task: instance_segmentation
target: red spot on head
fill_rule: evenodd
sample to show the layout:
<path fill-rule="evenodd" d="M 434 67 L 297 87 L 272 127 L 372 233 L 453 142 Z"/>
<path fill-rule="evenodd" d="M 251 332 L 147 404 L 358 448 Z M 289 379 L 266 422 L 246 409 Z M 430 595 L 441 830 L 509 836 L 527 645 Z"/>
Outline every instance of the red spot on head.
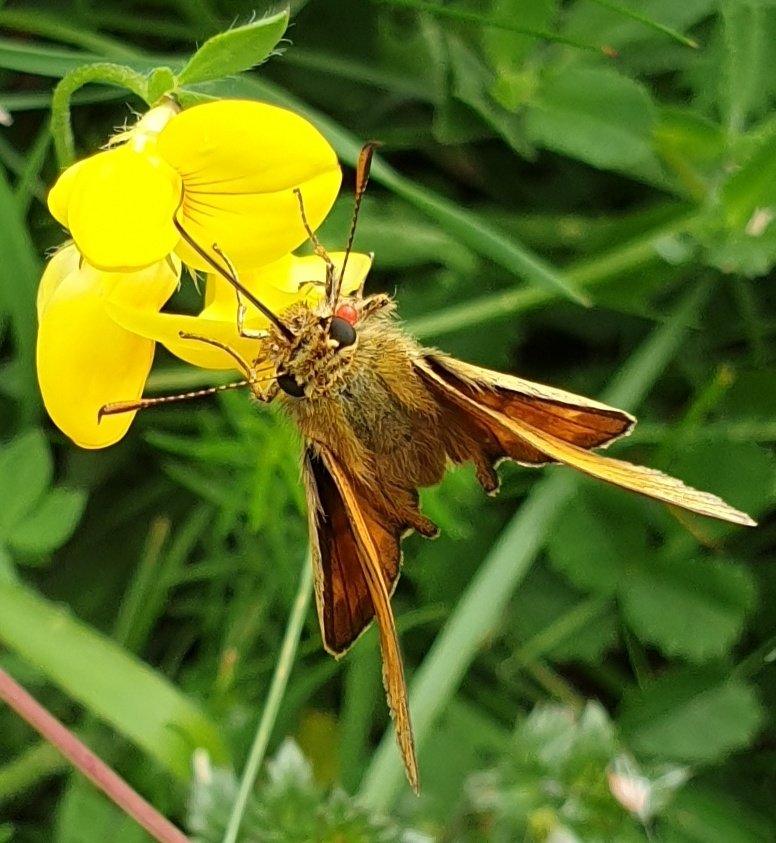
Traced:
<path fill-rule="evenodd" d="M 358 310 L 352 304 L 342 304 L 336 309 L 335 316 L 342 319 L 351 325 L 355 325 L 359 318 Z"/>

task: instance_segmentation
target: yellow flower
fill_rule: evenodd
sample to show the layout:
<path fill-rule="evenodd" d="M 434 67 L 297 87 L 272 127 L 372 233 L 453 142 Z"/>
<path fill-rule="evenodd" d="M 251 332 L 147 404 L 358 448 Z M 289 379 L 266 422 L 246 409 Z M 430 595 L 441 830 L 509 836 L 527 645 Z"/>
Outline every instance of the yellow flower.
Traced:
<path fill-rule="evenodd" d="M 40 283 L 37 302 L 39 326 L 37 342 L 37 370 L 42 395 L 51 419 L 72 439 L 83 448 L 102 448 L 123 438 L 135 414 L 115 416 L 98 421 L 98 410 L 106 403 L 140 398 L 151 367 L 155 345 L 153 341 L 126 330 L 108 317 L 108 302 L 123 303 L 143 312 L 158 312 L 178 286 L 181 262 L 176 258 L 162 260 L 134 272 L 106 272 L 95 268 L 82 259 L 75 245 L 71 244 L 59 250 L 48 263 Z"/>
<path fill-rule="evenodd" d="M 204 308 L 198 316 L 159 312 L 176 289 L 182 265 L 177 258 L 163 260 L 133 272 L 108 272 L 94 268 L 83 259 L 73 243 L 56 252 L 46 267 L 39 288 L 37 361 L 38 377 L 46 409 L 61 430 L 83 448 L 100 448 L 116 443 L 127 431 L 136 413 L 98 417 L 104 404 L 139 400 L 149 374 L 157 340 L 186 362 L 206 369 L 240 369 L 226 352 L 196 340 L 180 338 L 183 331 L 226 343 L 248 361 L 260 366 L 258 341 L 239 336 L 236 323 L 237 300 L 233 287 L 217 274 L 208 276 Z M 243 285 L 280 317 L 286 308 L 302 300 L 313 306 L 324 297 L 325 265 L 318 256 L 300 257 L 289 254 L 274 263 L 242 276 Z M 371 257 L 355 253 L 350 255 L 341 293 L 345 296 L 361 286 L 371 266 Z M 248 303 L 245 326 L 258 330 L 268 326 L 267 318 Z M 330 255 L 338 271 L 342 266 L 344 252 Z"/>
<path fill-rule="evenodd" d="M 257 359 L 258 341 L 239 336 L 236 320 L 236 295 L 230 284 L 218 275 L 212 273 L 208 276 L 204 309 L 196 316 L 157 312 L 126 300 L 111 299 L 107 304 L 107 312 L 116 323 L 134 334 L 162 343 L 169 351 L 188 363 L 206 369 L 239 370 L 233 358 L 223 351 L 199 341 L 180 338 L 181 333 L 194 334 L 214 339 L 229 346 L 250 363 L 261 363 Z M 279 260 L 252 272 L 241 274 L 241 283 L 274 313 L 282 318 L 283 311 L 296 302 L 304 301 L 313 306 L 324 298 L 325 264 L 318 256 L 299 257 L 289 254 Z M 341 290 L 341 295 L 347 295 L 360 288 L 371 266 L 371 256 L 351 252 Z M 255 331 L 269 327 L 269 320 L 248 302 L 244 326 Z M 339 273 L 344 259 L 344 252 L 334 252 L 329 255 Z"/>
<path fill-rule="evenodd" d="M 184 240 L 176 221 L 194 241 L 209 252 L 215 242 L 240 270 L 259 267 L 282 257 L 307 239 L 294 189 L 301 189 L 309 225 L 315 229 L 330 210 L 340 186 L 341 174 L 333 148 L 307 120 L 285 109 L 253 101 L 223 100 L 192 107 L 180 113 L 171 101 L 150 110 L 134 128 L 116 138 L 121 143 L 72 165 L 60 177 L 49 194 L 49 208 L 56 219 L 69 229 L 78 248 L 92 266 L 106 270 L 133 270 L 152 265 L 174 251 L 188 265 L 198 269 L 211 268 Z"/>

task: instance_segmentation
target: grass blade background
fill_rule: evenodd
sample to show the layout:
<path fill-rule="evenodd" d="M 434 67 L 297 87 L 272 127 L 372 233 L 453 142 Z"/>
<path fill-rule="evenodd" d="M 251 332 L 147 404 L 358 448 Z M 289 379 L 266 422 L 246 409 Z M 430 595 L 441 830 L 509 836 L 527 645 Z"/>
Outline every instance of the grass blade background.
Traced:
<path fill-rule="evenodd" d="M 102 721 L 109 724 L 181 780 L 187 781 L 191 773 L 191 753 L 198 747 L 205 748 L 217 763 L 226 763 L 228 755 L 217 728 L 194 703 L 159 674 L 114 643 L 80 622 L 62 608 L 51 604 L 24 587 L 0 582 L 0 641 L 35 667 Z"/>
<path fill-rule="evenodd" d="M 0 166 L 0 269 L 0 303 L 11 318 L 18 355 L 19 367 L 18 383 L 22 399 L 20 403 L 22 415 L 26 422 L 32 421 L 39 413 L 41 402 L 35 378 L 35 344 L 36 330 L 35 297 L 41 266 L 27 228 L 24 224 L 20 208 L 9 183 L 4 169 Z"/>

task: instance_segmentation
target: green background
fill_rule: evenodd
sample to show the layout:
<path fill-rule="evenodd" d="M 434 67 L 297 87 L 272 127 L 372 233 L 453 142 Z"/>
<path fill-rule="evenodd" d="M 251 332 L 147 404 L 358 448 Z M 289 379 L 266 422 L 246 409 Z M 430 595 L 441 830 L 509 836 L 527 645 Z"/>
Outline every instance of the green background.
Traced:
<path fill-rule="evenodd" d="M 720 525 L 551 469 L 539 472 L 504 465 L 501 496 L 487 500 L 466 467 L 423 495 L 425 511 L 444 529 L 439 541 L 407 540 L 404 576 L 394 599 L 418 732 L 423 792 L 416 800 L 405 785 L 383 698 L 376 636 L 370 632 L 339 664 L 322 654 L 314 611 L 308 611 L 299 649 L 241 840 L 572 840 L 763 841 L 774 839 L 776 778 L 773 604 L 776 589 L 773 442 L 776 437 L 776 296 L 770 275 L 776 256 L 776 6 L 768 0 L 504 1 L 440 3 L 446 14 L 357 0 L 315 0 L 296 4 L 281 52 L 256 70 L 203 86 L 209 95 L 277 100 L 309 113 L 349 165 L 364 139 L 384 144 L 364 206 L 356 247 L 377 254 L 369 289 L 395 292 L 408 329 L 424 341 L 475 362 L 620 404 L 641 417 L 636 433 L 613 451 L 716 492 L 763 522 L 756 531 Z M 46 252 L 64 237 L 44 207 L 46 190 L 58 173 L 48 123 L 51 90 L 63 73 L 97 57 L 142 69 L 182 63 L 207 37 L 268 11 L 259 4 L 210 0 L 0 2 L 0 105 L 11 117 L 0 138 L 0 662 L 163 811 L 200 840 L 220 840 L 280 649 L 307 548 L 297 436 L 284 419 L 237 394 L 141 414 L 123 442 L 103 452 L 80 452 L 52 426 L 42 410 L 34 376 L 35 291 Z M 147 839 L 5 709 L 0 707 L 0 841 L 136 841 Z M 117 88 L 91 86 L 76 94 L 73 118 L 78 154 L 93 153 L 141 101 Z M 159 350 L 148 393 L 180 391 L 214 382 Z M 351 211 L 347 190 L 320 234 L 330 249 L 342 248 Z M 195 306 L 191 284 L 175 304 Z"/>

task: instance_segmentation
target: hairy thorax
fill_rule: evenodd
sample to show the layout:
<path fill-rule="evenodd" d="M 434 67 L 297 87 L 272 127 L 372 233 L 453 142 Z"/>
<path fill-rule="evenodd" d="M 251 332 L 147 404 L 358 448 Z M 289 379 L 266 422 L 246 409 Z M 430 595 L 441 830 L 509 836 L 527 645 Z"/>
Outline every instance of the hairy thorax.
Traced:
<path fill-rule="evenodd" d="M 285 311 L 282 317 L 296 335 L 291 344 L 279 336 L 270 336 L 265 353 L 280 371 L 292 375 L 304 389 L 304 395 L 297 398 L 280 393 L 280 400 L 305 437 L 329 448 L 367 484 L 427 485 L 438 481 L 444 470 L 444 453 L 437 443 L 437 407 L 415 370 L 412 359 L 420 352 L 418 346 L 401 329 L 394 319 L 392 306 L 366 317 L 356 324 L 357 338 L 353 345 L 341 349 L 328 339 L 326 317 L 303 304 Z"/>
<path fill-rule="evenodd" d="M 267 359 L 275 366 L 276 370 L 292 376 L 299 384 L 304 386 L 305 397 L 309 400 L 318 400 L 339 393 L 346 386 L 348 374 L 354 361 L 355 346 L 340 349 L 328 338 L 326 317 L 302 302 L 287 309 L 282 315 L 284 321 L 296 336 L 290 343 L 273 328 L 264 350 Z"/>

